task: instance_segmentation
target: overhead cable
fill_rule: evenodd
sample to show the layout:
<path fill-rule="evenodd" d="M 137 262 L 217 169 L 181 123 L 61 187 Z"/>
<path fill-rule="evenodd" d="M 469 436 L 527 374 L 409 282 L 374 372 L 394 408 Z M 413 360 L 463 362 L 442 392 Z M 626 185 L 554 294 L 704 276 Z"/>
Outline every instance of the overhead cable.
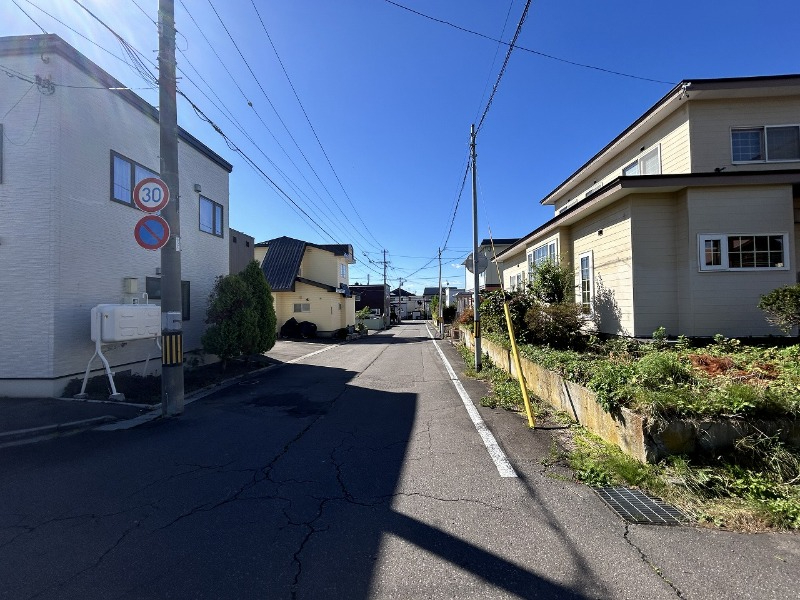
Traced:
<path fill-rule="evenodd" d="M 518 50 L 540 56 L 549 59 L 579 67 L 598 71 L 623 77 L 662 84 L 667 84 L 673 86 L 678 83 L 640 76 L 600 67 L 584 63 L 573 61 L 532 49 L 520 46 L 515 46 Z M 440 23 L 464 32 L 506 45 L 511 44 L 479 32 L 462 27 L 451 22 L 433 17 L 415 10 L 391 0 L 384 0 L 388 3 L 407 11 L 435 22 Z"/>

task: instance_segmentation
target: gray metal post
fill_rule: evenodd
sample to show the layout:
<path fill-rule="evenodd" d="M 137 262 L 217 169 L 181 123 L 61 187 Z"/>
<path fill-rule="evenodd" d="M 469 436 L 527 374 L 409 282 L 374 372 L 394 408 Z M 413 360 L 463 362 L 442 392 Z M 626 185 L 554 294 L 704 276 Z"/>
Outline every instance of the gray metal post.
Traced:
<path fill-rule="evenodd" d="M 473 227 L 473 282 L 474 286 L 473 295 L 474 321 L 475 357 L 475 371 L 481 371 L 481 339 L 480 324 L 479 291 L 478 248 L 478 216 L 477 207 L 476 148 L 476 135 L 474 123 L 471 127 L 471 144 L 470 142 L 472 165 L 472 205 Z"/>
<path fill-rule="evenodd" d="M 180 414 L 183 410 L 184 396 L 183 350 L 180 317 L 182 309 L 181 290 L 181 275 L 178 158 L 177 136 L 178 132 L 177 117 L 174 0 L 159 0 L 159 113 L 160 135 L 160 176 L 169 188 L 170 201 L 160 214 L 169 224 L 171 234 L 168 242 L 161 250 L 161 299 L 162 321 L 162 415 L 169 416 Z"/>

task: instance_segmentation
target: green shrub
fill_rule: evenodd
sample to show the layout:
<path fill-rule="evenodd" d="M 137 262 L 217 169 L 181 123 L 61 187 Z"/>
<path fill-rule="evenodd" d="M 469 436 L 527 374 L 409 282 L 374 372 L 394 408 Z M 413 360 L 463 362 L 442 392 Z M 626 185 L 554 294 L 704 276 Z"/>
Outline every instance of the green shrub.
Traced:
<path fill-rule="evenodd" d="M 548 258 L 534 267 L 530 285 L 531 291 L 534 297 L 541 302 L 548 304 L 559 304 L 573 301 L 574 296 L 575 282 L 573 271 L 567 264 Z"/>
<path fill-rule="evenodd" d="M 561 349 L 581 347 L 584 337 L 581 332 L 583 319 L 580 307 L 575 303 L 548 304 L 537 303 L 530 307 L 525 314 L 525 322 L 527 326 L 527 332 L 526 336 L 529 343 L 542 344 Z"/>
<path fill-rule="evenodd" d="M 800 284 L 782 286 L 760 297 L 758 307 L 766 313 L 766 318 L 768 322 L 780 328 L 783 332 L 788 334 L 794 326 L 800 326 Z"/>
<path fill-rule="evenodd" d="M 598 402 L 605 411 L 612 413 L 627 405 L 633 396 L 633 391 L 629 388 L 635 373 L 635 368 L 633 364 L 625 362 L 601 362 L 596 365 L 587 385 L 592 390 L 596 393 Z"/>
<path fill-rule="evenodd" d="M 236 274 L 216 278 L 214 287 L 210 295 L 206 322 L 209 326 L 201 339 L 205 352 L 218 355 L 224 368 L 230 359 L 241 355 L 246 350 L 257 346 L 260 335 L 258 328 L 258 314 L 255 308 L 252 292 L 243 279 Z"/>
<path fill-rule="evenodd" d="M 451 305 L 443 307 L 443 319 L 444 323 L 449 324 L 453 323 L 455 319 L 457 308 L 455 305 Z"/>
<path fill-rule="evenodd" d="M 635 363 L 636 371 L 635 381 L 643 387 L 654 390 L 665 387 L 670 387 L 691 382 L 694 378 L 690 367 L 682 362 L 676 354 L 665 352 L 653 352 L 645 355 Z"/>
<path fill-rule="evenodd" d="M 258 262 L 253 259 L 239 276 L 248 286 L 252 295 L 253 307 L 256 314 L 256 325 L 257 335 L 245 337 L 245 342 L 251 339 L 252 345 L 243 345 L 242 350 L 243 354 L 248 355 L 262 354 L 273 348 L 277 337 L 277 323 L 273 297 L 270 287 Z"/>

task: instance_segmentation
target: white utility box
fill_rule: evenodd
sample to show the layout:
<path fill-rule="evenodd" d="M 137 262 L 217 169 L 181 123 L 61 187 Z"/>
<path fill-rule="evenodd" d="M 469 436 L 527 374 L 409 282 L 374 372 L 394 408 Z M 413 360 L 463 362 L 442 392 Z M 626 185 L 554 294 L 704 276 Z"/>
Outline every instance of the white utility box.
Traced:
<path fill-rule="evenodd" d="M 99 340 L 103 343 L 123 342 L 140 339 L 152 339 L 161 335 L 161 307 L 154 304 L 101 304 L 91 308 L 91 340 L 95 342 Z"/>

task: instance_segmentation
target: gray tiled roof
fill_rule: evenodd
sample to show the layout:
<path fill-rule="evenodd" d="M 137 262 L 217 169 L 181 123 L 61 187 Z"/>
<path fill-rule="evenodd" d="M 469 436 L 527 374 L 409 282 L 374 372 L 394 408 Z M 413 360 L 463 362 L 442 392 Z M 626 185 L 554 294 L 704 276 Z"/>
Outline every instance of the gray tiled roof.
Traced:
<path fill-rule="evenodd" d="M 266 246 L 268 250 L 262 264 L 262 270 L 272 290 L 277 292 L 284 291 L 294 291 L 294 285 L 306 247 L 307 242 L 284 236 L 261 243 L 259 246 Z"/>

